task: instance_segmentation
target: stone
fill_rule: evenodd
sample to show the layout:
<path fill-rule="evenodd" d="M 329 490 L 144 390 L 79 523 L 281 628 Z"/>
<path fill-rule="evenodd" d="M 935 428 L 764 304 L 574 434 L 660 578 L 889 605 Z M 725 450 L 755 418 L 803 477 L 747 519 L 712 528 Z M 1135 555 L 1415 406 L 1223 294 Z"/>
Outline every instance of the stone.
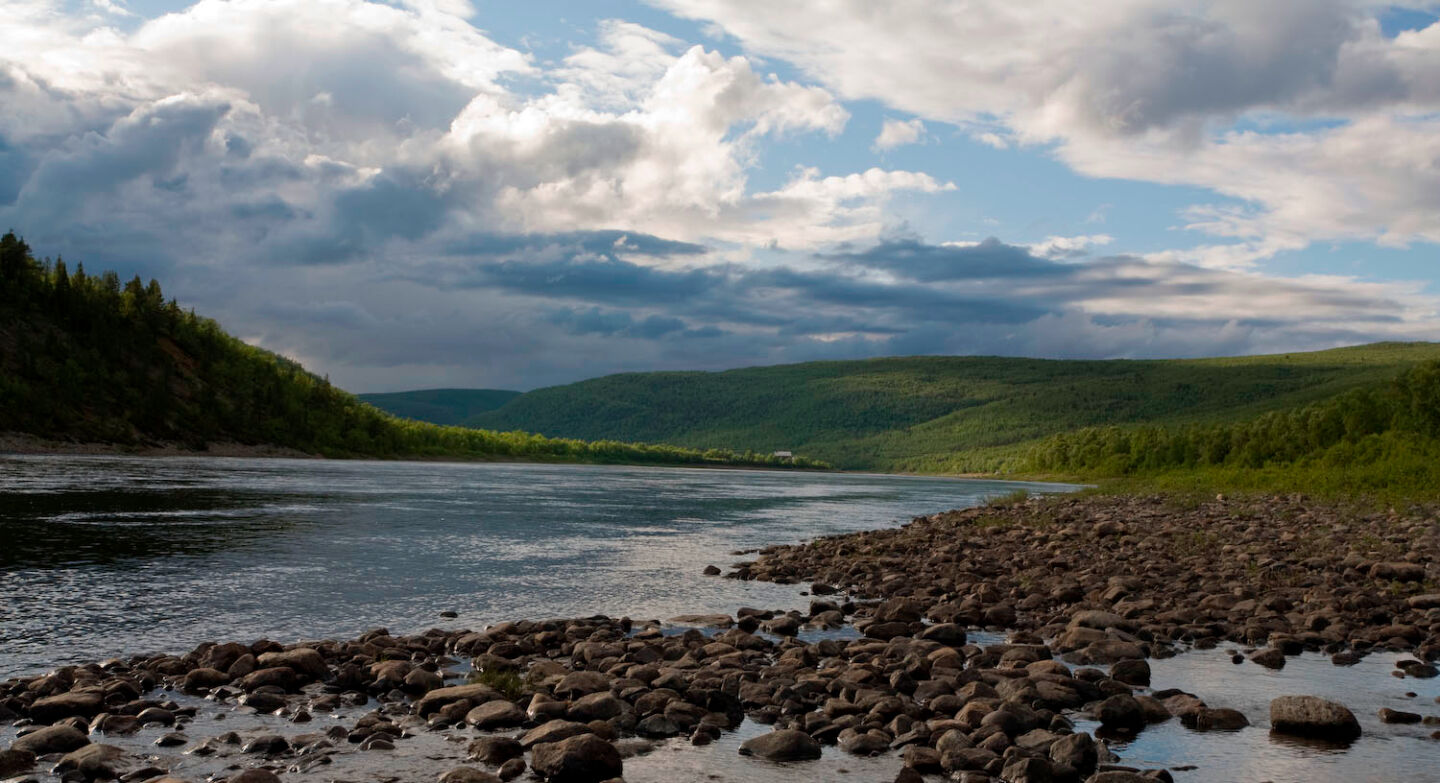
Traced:
<path fill-rule="evenodd" d="M 1053 771 L 1048 761 L 1036 758 L 1017 756 L 1004 766 L 1000 778 L 1008 783 L 1051 783 L 1053 779 Z"/>
<path fill-rule="evenodd" d="M 491 687 L 481 684 L 467 684 L 440 688 L 429 691 L 415 703 L 414 713 L 422 718 L 439 711 L 443 706 L 463 700 L 467 700 L 480 705 L 503 697 Z"/>
<path fill-rule="evenodd" d="M 519 739 L 521 746 L 528 749 L 538 744 L 556 743 L 571 737 L 592 732 L 587 724 L 557 719 L 548 722 L 527 732 Z"/>
<path fill-rule="evenodd" d="M 1198 731 L 1235 731 L 1249 726 L 1250 722 L 1243 714 L 1236 710 L 1225 708 L 1213 708 L 1204 707 L 1181 716 L 1181 724 Z"/>
<path fill-rule="evenodd" d="M 502 781 L 509 781 L 518 778 L 524 773 L 527 768 L 526 762 L 521 758 L 513 758 L 501 765 L 497 774 Z"/>
<path fill-rule="evenodd" d="M 1283 669 L 1286 663 L 1286 658 L 1282 650 L 1275 648 L 1268 648 L 1257 651 L 1251 655 L 1248 660 L 1267 668 L 1276 670 Z"/>
<path fill-rule="evenodd" d="M 1391 724 L 1415 724 L 1421 722 L 1422 716 L 1416 713 L 1395 710 L 1388 708 L 1381 708 L 1378 712 L 1378 716 L 1382 723 Z"/>
<path fill-rule="evenodd" d="M 512 737 L 500 736 L 486 736 L 473 740 L 467 748 L 468 757 L 472 760 L 479 761 L 492 765 L 500 765 L 512 759 L 523 756 L 524 748 L 518 740 Z"/>
<path fill-rule="evenodd" d="M 197 692 L 229 684 L 232 678 L 228 673 L 212 668 L 200 667 L 187 673 L 183 681 L 183 689 L 188 692 Z"/>
<path fill-rule="evenodd" d="M 526 713 L 513 703 L 505 700 L 494 700 L 469 710 L 465 716 L 466 723 L 480 730 L 490 730 L 520 726 L 528 719 Z"/>
<path fill-rule="evenodd" d="M 51 724 L 68 717 L 77 717 L 90 718 L 101 712 L 103 707 L 103 694 L 98 691 L 79 691 L 65 693 L 36 700 L 27 711 L 28 715 L 37 723 Z"/>
<path fill-rule="evenodd" d="M 36 754 L 26 750 L 17 750 L 13 748 L 5 751 L 0 751 L 0 779 L 8 778 L 16 776 L 31 769 L 36 764 Z"/>
<path fill-rule="evenodd" d="M 623 762 L 619 753 L 612 744 L 593 734 L 581 734 L 557 742 L 536 744 L 531 751 L 531 769 L 549 783 L 594 783 L 620 777 L 623 773 Z"/>
<path fill-rule="evenodd" d="M 279 652 L 270 652 L 259 655 L 257 661 L 260 668 L 285 667 L 312 680 L 323 680 L 329 675 L 329 669 L 322 655 L 314 649 L 305 646 Z"/>
<path fill-rule="evenodd" d="M 274 773 L 268 770 L 256 768 L 245 770 L 229 778 L 225 783 L 281 783 L 281 778 Z"/>
<path fill-rule="evenodd" d="M 602 673 L 589 671 L 577 671 L 564 676 L 554 688 L 554 693 L 557 698 L 564 699 L 572 699 L 591 694 L 608 691 L 610 686 L 609 678 Z"/>
<path fill-rule="evenodd" d="M 1271 701 L 1269 709 L 1271 729 L 1279 733 L 1338 740 L 1347 740 L 1360 736 L 1361 728 L 1353 713 L 1343 705 L 1312 696 L 1298 695 L 1280 696 Z"/>
<path fill-rule="evenodd" d="M 1074 733 L 1060 738 L 1050 745 L 1049 757 L 1053 763 L 1069 767 L 1083 773 L 1094 769 L 1098 762 L 1098 750 L 1094 739 L 1087 733 Z"/>
<path fill-rule="evenodd" d="M 438 783 L 500 783 L 500 778 L 493 774 L 469 767 L 457 767 L 442 774 L 438 779 Z"/>
<path fill-rule="evenodd" d="M 1401 561 L 1394 562 L 1379 562 L 1371 566 L 1369 574 L 1372 578 L 1406 582 L 1423 582 L 1427 576 L 1424 566 L 1420 564 Z"/>
<path fill-rule="evenodd" d="M 1129 730 L 1137 730 L 1144 727 L 1147 721 L 1143 707 L 1134 697 L 1126 694 L 1117 694 L 1106 699 L 1094 708 L 1094 717 L 1106 728 Z"/>
<path fill-rule="evenodd" d="M 1137 686 L 1148 686 L 1151 681 L 1151 670 L 1148 662 L 1142 659 L 1127 659 L 1119 661 L 1112 665 L 1110 672 L 1111 678 L 1128 685 Z"/>
<path fill-rule="evenodd" d="M 90 744 L 69 753 L 62 757 L 56 765 L 55 770 L 61 773 L 72 770 L 77 771 L 88 780 L 102 779 L 106 780 L 118 778 L 123 774 L 123 760 L 127 757 L 124 750 L 113 745 Z"/>
<path fill-rule="evenodd" d="M 245 743 L 241 749 L 243 753 L 258 754 L 269 756 L 277 756 L 288 752 L 291 748 L 289 741 L 283 736 L 275 734 L 266 734 L 254 738 Z"/>
<path fill-rule="evenodd" d="M 82 732 L 70 725 L 61 724 L 46 727 L 17 738 L 11 746 L 12 750 L 26 751 L 39 756 L 51 753 L 67 753 L 91 743 L 88 737 Z"/>
<path fill-rule="evenodd" d="M 574 701 L 569 707 L 568 716 L 572 721 L 587 722 L 594 720 L 605 720 L 616 717 L 626 711 L 628 705 L 608 692 L 598 692 L 584 696 Z"/>
<path fill-rule="evenodd" d="M 788 761 L 817 759 L 821 757 L 821 746 L 806 732 L 794 729 L 781 729 L 749 739 L 742 744 L 739 750 L 740 755 L 755 756 L 773 761 Z"/>

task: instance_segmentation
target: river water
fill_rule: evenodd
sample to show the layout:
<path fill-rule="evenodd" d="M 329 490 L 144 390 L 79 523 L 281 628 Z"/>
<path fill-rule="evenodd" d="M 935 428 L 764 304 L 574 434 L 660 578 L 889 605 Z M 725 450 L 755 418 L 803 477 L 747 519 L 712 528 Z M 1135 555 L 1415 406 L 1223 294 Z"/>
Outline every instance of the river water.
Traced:
<path fill-rule="evenodd" d="M 875 475 L 601 466 L 78 456 L 19 456 L 0 458 L 0 677 L 39 672 L 60 663 L 90 661 L 137 653 L 182 651 L 203 640 L 348 638 L 377 625 L 401 634 L 431 627 L 479 628 L 499 620 L 606 615 L 662 620 L 681 613 L 732 612 L 740 607 L 787 608 L 800 604 L 799 587 L 702 577 L 702 568 L 740 560 L 732 551 L 900 523 L 917 514 L 976 504 L 1018 488 L 1051 492 L 1063 486 Z"/>

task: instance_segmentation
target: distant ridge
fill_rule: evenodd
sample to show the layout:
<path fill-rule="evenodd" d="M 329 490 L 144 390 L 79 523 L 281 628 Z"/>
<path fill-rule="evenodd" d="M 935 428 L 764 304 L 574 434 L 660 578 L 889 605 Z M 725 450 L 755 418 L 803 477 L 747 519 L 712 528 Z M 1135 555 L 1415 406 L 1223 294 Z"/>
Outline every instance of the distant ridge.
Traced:
<path fill-rule="evenodd" d="M 481 414 L 498 408 L 521 394 L 517 391 L 486 389 L 469 389 L 441 388 L 385 393 L 368 393 L 355 395 L 361 400 L 396 416 L 430 422 L 443 425 L 461 425 Z"/>
<path fill-rule="evenodd" d="M 1232 423 L 1321 401 L 1357 388 L 1382 384 L 1423 361 L 1440 359 L 1440 343 L 1379 343 L 1316 352 L 1188 360 L 1049 360 L 991 357 L 905 357 L 808 363 L 710 372 L 623 373 L 524 393 L 496 409 L 468 419 L 465 424 L 500 430 L 518 429 L 563 437 L 659 441 L 697 447 L 763 451 L 792 450 L 850 469 L 926 472 L 984 472 L 1016 466 L 1016 458 L 1051 436 L 1094 426 L 1201 425 Z"/>

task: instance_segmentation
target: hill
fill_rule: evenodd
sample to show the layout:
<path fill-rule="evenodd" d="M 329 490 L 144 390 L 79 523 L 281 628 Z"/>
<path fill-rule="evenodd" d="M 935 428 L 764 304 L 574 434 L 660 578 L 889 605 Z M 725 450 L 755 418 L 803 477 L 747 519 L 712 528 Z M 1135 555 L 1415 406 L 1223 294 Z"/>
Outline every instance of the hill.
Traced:
<path fill-rule="evenodd" d="M 173 443 L 203 451 L 210 442 L 276 446 L 332 456 L 427 457 L 645 463 L 770 465 L 779 462 L 770 457 L 601 440 L 595 442 L 437 425 L 395 418 L 339 389 L 290 360 L 249 345 L 225 333 L 215 321 L 182 310 L 173 299 L 166 301 L 158 282 L 143 283 L 138 277 L 123 285 L 114 272 L 90 276 L 79 265 L 72 276 L 63 261 L 37 261 L 24 242 L 10 232 L 0 238 L 0 433 L 19 433 L 53 440 L 113 444 L 122 448 Z"/>
<path fill-rule="evenodd" d="M 1387 381 L 1421 362 L 1440 358 L 1440 343 L 1384 343 L 1316 352 L 1214 359 L 1074 361 L 986 357 L 907 357 L 749 368 L 722 372 L 669 372 L 622 374 L 529 392 L 466 423 L 496 429 L 517 428 L 553 436 L 663 441 L 691 447 L 797 451 L 849 469 L 927 472 L 975 472 L 1021 467 L 1026 455 L 1048 437 L 1087 428 L 1110 426 L 1178 426 L 1243 422 L 1267 413 L 1293 409 Z"/>
<path fill-rule="evenodd" d="M 485 389 L 426 389 L 401 392 L 356 394 L 359 400 L 399 417 L 419 420 L 444 425 L 461 425 L 482 413 L 496 409 L 520 395 L 517 391 Z"/>

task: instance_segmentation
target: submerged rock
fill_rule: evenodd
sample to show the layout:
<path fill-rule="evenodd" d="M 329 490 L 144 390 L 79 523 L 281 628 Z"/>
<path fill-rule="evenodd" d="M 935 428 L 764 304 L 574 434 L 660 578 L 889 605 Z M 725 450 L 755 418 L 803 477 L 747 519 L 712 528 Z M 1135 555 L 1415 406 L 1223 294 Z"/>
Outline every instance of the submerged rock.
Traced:
<path fill-rule="evenodd" d="M 818 759 L 822 756 L 821 746 L 806 732 L 793 729 L 783 729 L 752 738 L 742 743 L 738 753 L 742 755 L 750 755 L 774 761 L 786 761 Z"/>

